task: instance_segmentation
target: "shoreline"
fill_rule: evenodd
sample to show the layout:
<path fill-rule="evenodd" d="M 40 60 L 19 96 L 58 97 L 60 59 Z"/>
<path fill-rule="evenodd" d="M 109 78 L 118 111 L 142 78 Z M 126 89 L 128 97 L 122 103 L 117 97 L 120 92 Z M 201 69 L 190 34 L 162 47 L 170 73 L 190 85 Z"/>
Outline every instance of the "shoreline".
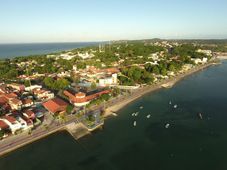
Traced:
<path fill-rule="evenodd" d="M 123 96 L 122 95 L 120 99 L 118 98 L 116 103 L 112 104 L 111 106 L 107 107 L 106 112 L 104 115 L 105 119 L 111 116 L 117 112 L 125 107 L 132 102 L 147 94 L 152 93 L 158 90 L 165 88 L 161 85 L 168 83 L 174 84 L 173 85 L 173 86 L 178 82 L 191 75 L 198 72 L 208 68 L 209 67 L 216 64 L 213 62 L 211 62 L 204 65 L 199 66 L 177 76 L 166 80 L 162 80 L 162 81 L 156 84 L 147 86 L 140 88 L 129 95 Z M 58 126 L 48 130 L 45 130 L 32 134 L 26 138 L 23 138 L 15 142 L 8 144 L 0 146 L 0 156 L 3 156 L 22 147 L 37 141 L 50 135 L 60 131 L 65 131 L 69 132 L 67 129 L 67 125 L 71 123 L 71 121 Z M 11 146 L 15 143 L 16 143 L 15 146 Z"/>
<path fill-rule="evenodd" d="M 201 71 L 210 67 L 210 66 L 217 65 L 215 62 L 211 62 L 204 65 L 199 66 L 177 76 L 166 80 L 164 80 L 156 84 L 144 87 L 139 89 L 131 94 L 131 95 L 124 97 L 124 100 L 117 103 L 107 108 L 107 112 L 105 113 L 104 117 L 108 117 L 112 115 L 113 113 L 117 112 L 122 109 L 129 104 L 134 101 L 147 94 L 152 93 L 156 91 L 160 90 L 164 88 L 165 89 L 163 86 L 163 84 L 169 84 L 173 85 L 169 88 L 171 88 L 176 85 L 176 83 L 193 74 Z"/>

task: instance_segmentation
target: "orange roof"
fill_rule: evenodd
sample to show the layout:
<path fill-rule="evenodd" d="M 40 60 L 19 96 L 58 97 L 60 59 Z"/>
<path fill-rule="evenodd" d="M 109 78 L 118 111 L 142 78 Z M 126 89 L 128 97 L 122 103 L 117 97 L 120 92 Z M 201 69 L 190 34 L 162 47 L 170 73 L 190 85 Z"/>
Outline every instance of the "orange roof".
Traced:
<path fill-rule="evenodd" d="M 8 99 L 16 98 L 18 96 L 14 93 L 10 93 L 8 94 L 2 94 Z"/>
<path fill-rule="evenodd" d="M 3 104 L 7 103 L 7 99 L 3 96 L 1 97 L 0 98 L 0 105 L 5 105 Z"/>
<path fill-rule="evenodd" d="M 24 111 L 24 115 L 25 113 L 29 119 L 30 118 L 34 119 L 35 117 L 35 113 L 31 110 L 28 110 Z"/>
<path fill-rule="evenodd" d="M 16 98 L 15 98 L 10 101 L 14 104 L 20 104 L 21 102 L 22 101 Z"/>
<path fill-rule="evenodd" d="M 7 120 L 11 123 L 15 122 L 16 120 L 14 117 L 10 116 L 3 116 L 2 118 Z"/>
<path fill-rule="evenodd" d="M 29 104 L 34 102 L 30 99 L 25 99 L 21 102 L 23 102 L 23 104 Z"/>
<path fill-rule="evenodd" d="M 0 129 L 6 129 L 10 127 L 2 120 L 0 120 Z"/>
<path fill-rule="evenodd" d="M 111 73 L 119 73 L 120 72 L 119 69 L 115 68 L 108 68 L 107 67 L 106 72 Z"/>
<path fill-rule="evenodd" d="M 52 99 L 44 103 L 43 104 L 43 105 L 46 109 L 52 113 L 54 113 L 64 111 L 66 110 L 66 108 L 68 105 L 66 102 L 59 98 L 56 98 Z"/>
<path fill-rule="evenodd" d="M 82 92 L 80 92 L 75 95 L 77 99 L 78 98 L 82 98 L 86 97 L 86 94 Z"/>

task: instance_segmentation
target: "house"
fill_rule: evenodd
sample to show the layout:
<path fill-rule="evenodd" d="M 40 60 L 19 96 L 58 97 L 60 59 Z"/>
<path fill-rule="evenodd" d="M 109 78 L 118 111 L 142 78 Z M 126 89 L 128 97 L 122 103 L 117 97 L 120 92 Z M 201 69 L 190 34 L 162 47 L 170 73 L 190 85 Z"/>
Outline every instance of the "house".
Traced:
<path fill-rule="evenodd" d="M 208 62 L 208 58 L 205 57 L 201 59 L 199 58 L 192 59 L 191 58 L 192 62 L 193 60 L 196 65 L 200 64 L 204 64 Z"/>
<path fill-rule="evenodd" d="M 0 118 L 0 121 L 2 121 L 9 126 L 10 130 L 11 130 L 12 134 L 15 134 L 16 131 L 20 130 L 22 126 L 21 125 L 14 117 L 10 116 L 4 116 Z"/>
<path fill-rule="evenodd" d="M 12 110 L 20 110 L 22 107 L 22 101 L 16 98 L 12 98 L 14 99 L 9 100 L 9 104 Z"/>
<path fill-rule="evenodd" d="M 27 130 L 29 127 L 27 122 L 19 116 L 18 115 L 15 119 L 21 124 L 21 129 L 23 130 Z"/>
<path fill-rule="evenodd" d="M 71 103 L 75 105 L 73 106 L 80 107 L 84 106 L 88 104 L 93 100 L 100 97 L 100 96 L 104 94 L 108 94 L 112 91 L 111 90 L 107 90 L 101 89 L 96 90 L 85 93 L 86 92 L 78 92 L 73 89 L 69 89 L 64 91 L 64 95 L 68 97 L 70 102 Z"/>
<path fill-rule="evenodd" d="M 65 112 L 68 105 L 68 103 L 67 103 L 61 99 L 59 98 L 53 98 L 55 99 L 51 99 L 46 102 L 45 102 L 42 104 L 50 113 L 55 114 L 62 112 Z"/>
<path fill-rule="evenodd" d="M 36 117 L 35 112 L 31 110 L 26 110 L 21 114 L 24 114 L 22 115 L 28 119 L 34 120 Z"/>
<path fill-rule="evenodd" d="M 23 99 L 22 102 L 22 107 L 30 107 L 35 103 L 30 99 Z"/>
<path fill-rule="evenodd" d="M 33 91 L 35 89 L 41 89 L 43 87 L 39 85 L 31 85 L 33 86 L 25 87 L 25 91 Z"/>
<path fill-rule="evenodd" d="M 50 91 L 42 89 L 35 89 L 34 88 L 33 93 L 37 99 L 44 100 L 46 100 L 54 98 L 54 93 L 51 93 Z"/>
<path fill-rule="evenodd" d="M 206 50 L 198 49 L 197 52 L 200 53 L 204 54 L 208 56 L 212 56 L 212 51 L 210 50 Z"/>
<path fill-rule="evenodd" d="M 0 131 L 5 131 L 3 130 L 9 129 L 9 126 L 2 120 L 0 120 Z"/>
<path fill-rule="evenodd" d="M 0 98 L 0 106 L 1 106 L 5 105 L 8 101 L 6 97 L 2 96 Z"/>
<path fill-rule="evenodd" d="M 9 87 L 13 87 L 12 88 L 17 90 L 18 91 L 24 91 L 25 90 L 25 86 L 20 84 L 14 83 L 8 84 Z"/>

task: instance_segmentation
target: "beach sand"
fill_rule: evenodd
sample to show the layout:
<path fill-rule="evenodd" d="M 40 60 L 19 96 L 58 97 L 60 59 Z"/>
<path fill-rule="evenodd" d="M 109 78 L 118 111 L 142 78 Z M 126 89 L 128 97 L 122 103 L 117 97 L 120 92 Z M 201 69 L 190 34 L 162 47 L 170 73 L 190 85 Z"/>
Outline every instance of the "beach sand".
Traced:
<path fill-rule="evenodd" d="M 148 93 L 150 93 L 159 90 L 163 88 L 163 84 L 171 84 L 171 86 L 176 84 L 179 81 L 192 74 L 203 70 L 211 66 L 217 64 L 213 62 L 206 63 L 208 64 L 198 66 L 184 73 L 178 75 L 169 79 L 163 80 L 156 84 L 148 86 L 142 87 L 136 90 L 131 94 L 127 96 L 122 96 L 115 104 L 110 106 L 111 107 L 107 107 L 104 117 L 112 116 L 112 115 L 130 103 Z"/>

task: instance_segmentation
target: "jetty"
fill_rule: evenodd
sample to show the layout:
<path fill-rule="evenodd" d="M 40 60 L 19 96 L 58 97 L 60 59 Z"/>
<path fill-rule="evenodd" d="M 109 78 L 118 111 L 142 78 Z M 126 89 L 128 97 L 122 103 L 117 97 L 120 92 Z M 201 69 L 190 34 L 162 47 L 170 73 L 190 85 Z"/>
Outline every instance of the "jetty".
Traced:
<path fill-rule="evenodd" d="M 78 139 L 90 134 L 90 131 L 86 128 L 88 127 L 86 127 L 81 123 L 77 123 L 73 122 L 69 124 L 65 127 L 67 131 L 68 131 L 75 140 L 79 140 Z"/>

